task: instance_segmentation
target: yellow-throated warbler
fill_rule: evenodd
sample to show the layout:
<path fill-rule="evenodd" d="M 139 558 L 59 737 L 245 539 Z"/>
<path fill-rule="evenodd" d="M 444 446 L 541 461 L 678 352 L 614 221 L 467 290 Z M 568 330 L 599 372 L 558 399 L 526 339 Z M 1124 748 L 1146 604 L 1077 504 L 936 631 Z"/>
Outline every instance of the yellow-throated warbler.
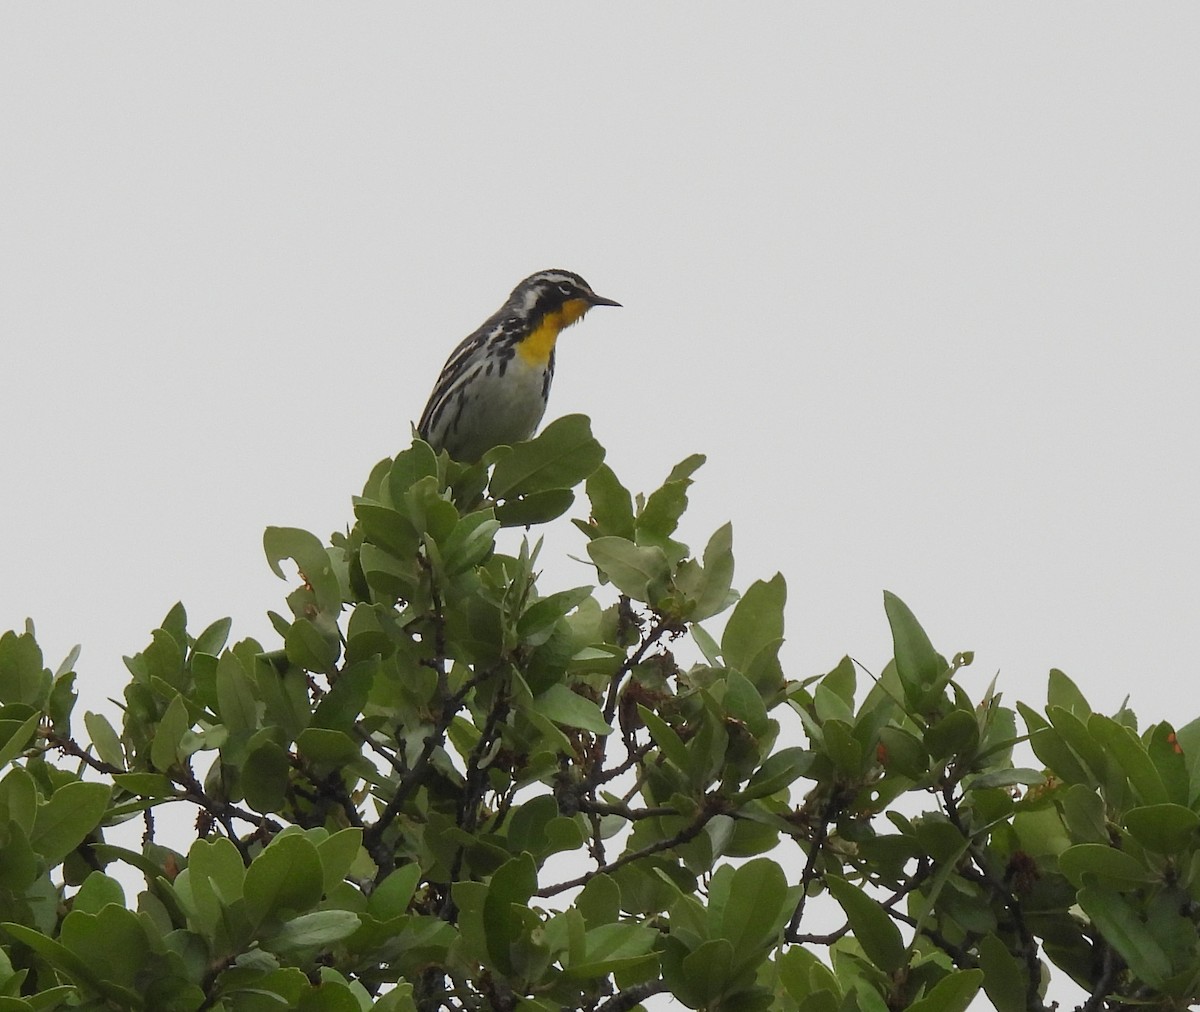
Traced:
<path fill-rule="evenodd" d="M 530 276 L 518 284 L 502 307 L 457 347 L 444 365 L 418 425 L 418 434 L 437 451 L 445 450 L 453 459 L 474 463 L 494 446 L 526 440 L 533 435 L 544 413 L 554 372 L 556 339 L 562 329 L 580 320 L 593 305 L 620 306 L 616 301 L 596 295 L 582 277 L 566 270 L 547 270 Z"/>

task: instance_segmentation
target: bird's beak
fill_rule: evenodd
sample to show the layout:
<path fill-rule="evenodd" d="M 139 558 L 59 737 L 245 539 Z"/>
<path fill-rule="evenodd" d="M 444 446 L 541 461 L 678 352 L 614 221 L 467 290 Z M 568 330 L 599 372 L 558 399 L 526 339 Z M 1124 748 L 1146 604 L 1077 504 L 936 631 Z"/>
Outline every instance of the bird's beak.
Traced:
<path fill-rule="evenodd" d="M 621 307 L 621 303 L 614 300 L 593 294 L 588 295 L 588 302 L 594 306 L 606 306 Z"/>

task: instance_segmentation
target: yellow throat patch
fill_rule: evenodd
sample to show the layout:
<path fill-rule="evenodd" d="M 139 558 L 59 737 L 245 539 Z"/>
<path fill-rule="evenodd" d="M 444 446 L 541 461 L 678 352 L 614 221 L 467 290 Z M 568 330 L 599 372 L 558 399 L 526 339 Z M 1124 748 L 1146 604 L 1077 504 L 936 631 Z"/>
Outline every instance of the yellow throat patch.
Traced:
<path fill-rule="evenodd" d="M 562 329 L 575 323 L 583 317 L 590 307 L 589 303 L 582 299 L 572 299 L 565 302 L 559 309 L 546 313 L 537 327 L 515 347 L 525 362 L 533 366 L 545 366 L 555 346 L 557 338 Z"/>

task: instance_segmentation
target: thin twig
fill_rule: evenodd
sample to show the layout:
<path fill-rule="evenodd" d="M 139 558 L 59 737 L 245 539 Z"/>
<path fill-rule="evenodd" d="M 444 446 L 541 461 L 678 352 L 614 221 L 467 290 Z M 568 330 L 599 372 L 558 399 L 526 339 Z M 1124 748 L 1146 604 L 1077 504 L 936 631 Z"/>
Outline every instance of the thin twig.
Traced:
<path fill-rule="evenodd" d="M 643 1002 L 647 997 L 664 992 L 667 988 L 665 982 L 661 979 L 636 984 L 626 988 L 598 1006 L 597 1012 L 627 1012 Z"/>
<path fill-rule="evenodd" d="M 624 866 L 642 858 L 671 849 L 696 837 L 713 817 L 720 813 L 720 806 L 710 804 L 701 808 L 694 820 L 685 828 L 673 836 L 656 842 L 633 852 L 627 853 L 610 863 L 599 867 L 574 879 L 540 889 L 534 894 L 540 897 L 549 897 L 572 888 L 584 885 L 598 874 L 609 874 Z"/>

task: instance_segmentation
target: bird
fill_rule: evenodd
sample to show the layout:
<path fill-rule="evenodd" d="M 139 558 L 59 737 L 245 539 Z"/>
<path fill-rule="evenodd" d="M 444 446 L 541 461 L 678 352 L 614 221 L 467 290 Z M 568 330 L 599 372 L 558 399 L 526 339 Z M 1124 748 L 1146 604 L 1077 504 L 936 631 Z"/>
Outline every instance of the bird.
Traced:
<path fill-rule="evenodd" d="M 552 269 L 531 274 L 517 285 L 500 308 L 454 349 L 443 367 L 417 426 L 417 435 L 439 453 L 445 451 L 453 460 L 474 464 L 496 445 L 509 445 L 532 438 L 544 414 L 555 367 L 555 344 L 561 330 L 579 321 L 594 306 L 621 306 L 619 302 L 597 295 L 582 277 L 568 270 Z"/>

